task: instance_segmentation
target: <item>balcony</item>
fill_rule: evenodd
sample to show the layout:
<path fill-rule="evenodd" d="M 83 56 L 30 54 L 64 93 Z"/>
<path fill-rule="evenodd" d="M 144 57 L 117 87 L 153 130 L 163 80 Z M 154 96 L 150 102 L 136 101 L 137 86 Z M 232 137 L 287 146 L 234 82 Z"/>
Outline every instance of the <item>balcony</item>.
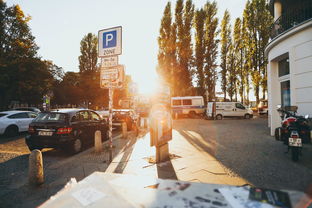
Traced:
<path fill-rule="evenodd" d="M 290 30 L 291 28 L 295 27 L 300 24 L 307 21 L 312 20 L 312 5 L 310 1 L 305 1 L 301 2 L 299 1 L 297 5 L 293 7 L 290 6 L 285 12 L 283 12 L 281 16 L 276 20 L 272 26 L 271 33 L 271 38 L 273 39 L 286 31 Z"/>

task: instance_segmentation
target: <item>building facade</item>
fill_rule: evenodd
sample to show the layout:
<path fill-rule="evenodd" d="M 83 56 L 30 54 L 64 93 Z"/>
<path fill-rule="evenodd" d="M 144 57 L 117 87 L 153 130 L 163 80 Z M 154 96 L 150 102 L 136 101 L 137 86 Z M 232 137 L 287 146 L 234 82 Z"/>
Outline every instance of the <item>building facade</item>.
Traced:
<path fill-rule="evenodd" d="M 281 119 L 277 110 L 277 105 L 288 106 L 298 106 L 298 115 L 304 115 L 308 114 L 312 117 L 312 0 L 271 0 L 269 4 L 272 15 L 274 15 L 274 24 L 272 27 L 271 41 L 266 48 L 265 52 L 268 58 L 268 80 L 269 126 L 271 130 L 271 135 L 274 135 L 275 128 L 280 126 Z"/>

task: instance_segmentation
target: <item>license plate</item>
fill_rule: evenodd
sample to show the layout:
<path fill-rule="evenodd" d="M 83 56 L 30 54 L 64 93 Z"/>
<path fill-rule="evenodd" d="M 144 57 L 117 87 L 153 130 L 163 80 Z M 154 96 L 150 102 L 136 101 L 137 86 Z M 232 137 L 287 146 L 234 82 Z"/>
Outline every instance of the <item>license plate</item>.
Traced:
<path fill-rule="evenodd" d="M 52 136 L 53 134 L 53 132 L 49 131 L 39 131 L 38 134 L 40 136 Z"/>
<path fill-rule="evenodd" d="M 302 139 L 300 138 L 289 138 L 289 146 L 302 147 Z"/>

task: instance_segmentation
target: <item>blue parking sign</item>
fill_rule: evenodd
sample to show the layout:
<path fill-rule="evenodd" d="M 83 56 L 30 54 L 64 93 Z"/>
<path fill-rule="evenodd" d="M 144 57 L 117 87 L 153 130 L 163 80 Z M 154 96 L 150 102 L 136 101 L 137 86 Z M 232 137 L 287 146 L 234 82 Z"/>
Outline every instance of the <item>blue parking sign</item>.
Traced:
<path fill-rule="evenodd" d="M 109 48 L 116 47 L 117 43 L 117 31 L 115 30 L 112 31 L 103 33 L 103 48 Z"/>
<path fill-rule="evenodd" d="M 98 56 L 102 58 L 107 57 L 115 56 L 123 54 L 122 53 L 122 27 L 120 26 L 117 27 L 100 30 L 98 34 Z"/>

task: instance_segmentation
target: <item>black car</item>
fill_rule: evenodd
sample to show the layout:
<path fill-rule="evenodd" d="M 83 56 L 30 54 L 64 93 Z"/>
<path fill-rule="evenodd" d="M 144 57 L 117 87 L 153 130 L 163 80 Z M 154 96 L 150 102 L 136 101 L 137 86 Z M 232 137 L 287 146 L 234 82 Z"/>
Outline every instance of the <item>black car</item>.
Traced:
<path fill-rule="evenodd" d="M 129 109 L 113 109 L 113 125 L 115 124 L 119 124 L 123 122 L 126 122 L 127 128 L 128 131 L 135 130 L 138 128 L 139 120 L 138 115 L 133 111 L 135 110 Z"/>
<path fill-rule="evenodd" d="M 97 113 L 91 110 L 85 109 L 60 109 L 47 112 L 43 112 L 38 115 L 38 117 L 31 122 L 28 130 L 29 134 L 26 138 L 26 143 L 31 151 L 35 149 L 52 148 L 59 148 L 69 150 L 73 153 L 79 152 L 85 147 L 89 146 L 94 145 L 94 136 L 96 131 L 101 130 L 102 142 L 107 140 L 107 125 L 106 121 L 102 119 Z"/>

